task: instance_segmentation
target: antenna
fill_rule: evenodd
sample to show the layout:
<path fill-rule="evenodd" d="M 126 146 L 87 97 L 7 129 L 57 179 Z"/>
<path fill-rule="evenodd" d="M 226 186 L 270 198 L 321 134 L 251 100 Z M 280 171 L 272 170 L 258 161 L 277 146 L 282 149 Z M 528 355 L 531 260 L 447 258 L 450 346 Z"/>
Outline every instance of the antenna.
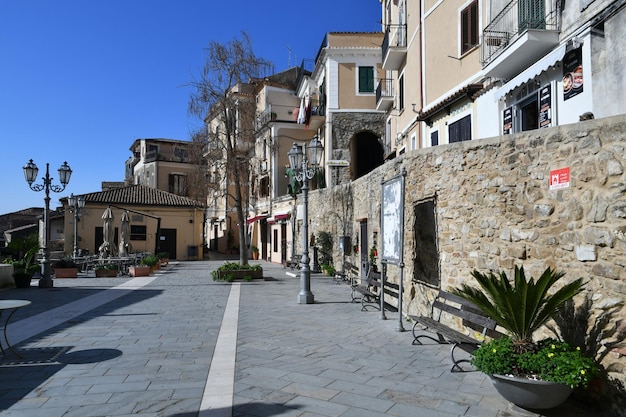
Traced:
<path fill-rule="evenodd" d="M 285 45 L 288 51 L 288 64 L 287 68 L 291 68 L 291 54 L 292 50 L 290 49 L 289 45 Z"/>

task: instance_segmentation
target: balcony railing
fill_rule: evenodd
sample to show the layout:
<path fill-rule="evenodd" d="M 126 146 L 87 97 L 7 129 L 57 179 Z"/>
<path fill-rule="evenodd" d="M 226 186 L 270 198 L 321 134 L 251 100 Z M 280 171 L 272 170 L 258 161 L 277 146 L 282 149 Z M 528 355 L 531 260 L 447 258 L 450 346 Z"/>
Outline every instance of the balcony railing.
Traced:
<path fill-rule="evenodd" d="M 296 123 L 297 121 L 299 110 L 299 106 L 292 106 L 278 105 L 270 104 L 267 109 L 258 116 L 255 121 L 255 128 L 259 129 L 271 122 L 283 122 Z M 323 116 L 323 108 L 319 105 L 319 101 L 315 99 L 310 100 L 311 112 L 311 116 Z"/>
<path fill-rule="evenodd" d="M 407 37 L 407 32 L 406 25 L 388 25 L 385 34 L 382 45 L 383 68 L 389 70 L 396 70 L 404 59 L 406 55 Z"/>
<path fill-rule="evenodd" d="M 481 64 L 485 67 L 496 58 L 511 44 L 519 37 L 530 29 L 552 31 L 560 31 L 560 19 L 559 2 L 554 2 L 542 0 L 511 0 L 502 10 L 485 28 L 482 35 Z"/>
<path fill-rule="evenodd" d="M 376 104 L 377 110 L 388 110 L 393 104 L 394 97 L 393 86 L 393 79 L 380 79 L 376 89 Z"/>

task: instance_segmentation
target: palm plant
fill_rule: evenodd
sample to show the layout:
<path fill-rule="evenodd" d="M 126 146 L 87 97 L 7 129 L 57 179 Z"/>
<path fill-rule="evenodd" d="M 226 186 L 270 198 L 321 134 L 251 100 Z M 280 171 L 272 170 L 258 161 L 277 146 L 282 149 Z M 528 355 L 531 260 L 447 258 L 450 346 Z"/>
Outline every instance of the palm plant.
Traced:
<path fill-rule="evenodd" d="M 498 277 L 492 272 L 484 274 L 474 270 L 471 274 L 481 286 L 481 290 L 463 283 L 460 289 L 453 289 L 453 293 L 470 301 L 499 324 L 503 328 L 509 332 L 514 343 L 514 349 L 519 353 L 536 349 L 532 337 L 534 332 L 557 314 L 566 302 L 582 291 L 584 284 L 582 278 L 576 280 L 563 286 L 551 295 L 547 293 L 556 282 L 564 276 L 564 272 L 558 272 L 550 268 L 546 269 L 536 282 L 533 278 L 526 279 L 523 267 L 516 267 L 512 285 L 505 272 L 500 272 Z"/>

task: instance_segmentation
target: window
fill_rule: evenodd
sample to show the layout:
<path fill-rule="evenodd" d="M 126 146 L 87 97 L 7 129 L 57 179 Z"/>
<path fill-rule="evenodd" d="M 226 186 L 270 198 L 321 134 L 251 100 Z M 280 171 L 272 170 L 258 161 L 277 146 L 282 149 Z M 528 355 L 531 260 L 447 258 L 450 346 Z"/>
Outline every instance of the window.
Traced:
<path fill-rule="evenodd" d="M 136 225 L 131 225 L 130 230 L 130 240 L 136 240 L 145 241 L 146 239 L 147 234 L 146 230 L 146 226 Z"/>
<path fill-rule="evenodd" d="M 471 140 L 471 115 L 467 115 L 461 119 L 449 125 L 449 143 L 453 143 L 458 142 Z"/>
<path fill-rule="evenodd" d="M 358 87 L 358 93 L 374 93 L 374 68 L 370 66 L 368 67 L 358 67 L 359 74 Z"/>
<path fill-rule="evenodd" d="M 467 52 L 478 44 L 478 2 L 474 0 L 471 4 L 461 11 L 461 55 Z"/>
<path fill-rule="evenodd" d="M 431 139 L 431 146 L 438 146 L 439 142 L 439 132 L 438 130 L 430 133 L 432 134 L 430 135 Z"/>
<path fill-rule="evenodd" d="M 525 131 L 537 129 L 539 128 L 539 105 L 538 94 L 536 93 L 532 95 L 525 100 L 518 104 L 518 117 L 519 125 L 517 131 Z"/>
<path fill-rule="evenodd" d="M 187 176 L 179 174 L 169 174 L 169 192 L 175 194 L 183 196 L 187 196 Z"/>

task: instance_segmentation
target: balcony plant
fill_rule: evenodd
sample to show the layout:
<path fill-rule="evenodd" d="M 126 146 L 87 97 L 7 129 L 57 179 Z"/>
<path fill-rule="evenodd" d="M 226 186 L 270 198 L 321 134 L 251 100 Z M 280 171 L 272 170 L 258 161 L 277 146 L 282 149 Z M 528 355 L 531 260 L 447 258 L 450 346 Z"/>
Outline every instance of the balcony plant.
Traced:
<path fill-rule="evenodd" d="M 527 280 L 523 267 L 516 267 L 512 284 L 505 272 L 484 274 L 474 270 L 471 274 L 479 284 L 480 289 L 464 284 L 453 292 L 473 303 L 508 332 L 509 336 L 483 343 L 473 354 L 470 362 L 479 370 L 490 376 L 496 390 L 508 400 L 522 407 L 534 409 L 554 408 L 564 402 L 575 387 L 586 387 L 599 370 L 593 358 L 585 357 L 579 347 L 572 347 L 564 342 L 549 338 L 535 341 L 534 336 L 535 332 L 558 314 L 566 302 L 582 291 L 584 284 L 582 277 L 560 287 L 553 294 L 549 294 L 550 289 L 565 275 L 548 267 L 536 281 L 532 277 Z"/>
<path fill-rule="evenodd" d="M 52 267 L 56 278 L 77 278 L 78 268 L 76 263 L 70 258 L 64 257 L 52 263 Z"/>

